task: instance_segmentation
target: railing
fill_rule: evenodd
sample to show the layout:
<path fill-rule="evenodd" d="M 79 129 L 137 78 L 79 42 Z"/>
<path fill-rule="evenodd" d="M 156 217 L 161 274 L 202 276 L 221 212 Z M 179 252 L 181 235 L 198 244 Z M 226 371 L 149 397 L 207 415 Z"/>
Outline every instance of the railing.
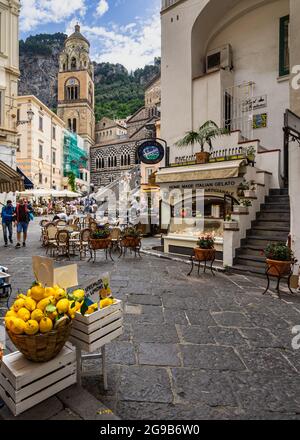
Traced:
<path fill-rule="evenodd" d="M 166 9 L 171 6 L 172 6 L 180 0 L 162 0 L 162 10 Z"/>

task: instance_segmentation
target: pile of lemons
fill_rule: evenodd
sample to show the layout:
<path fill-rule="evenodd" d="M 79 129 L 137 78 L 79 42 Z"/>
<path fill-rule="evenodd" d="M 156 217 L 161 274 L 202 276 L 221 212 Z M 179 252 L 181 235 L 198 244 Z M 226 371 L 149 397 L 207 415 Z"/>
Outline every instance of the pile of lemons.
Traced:
<path fill-rule="evenodd" d="M 82 306 L 85 299 L 85 293 L 83 289 L 78 289 L 69 294 L 63 289 L 58 286 L 48 287 L 44 287 L 39 283 L 28 290 L 26 295 L 20 293 L 5 317 L 5 323 L 7 330 L 14 334 L 19 335 L 25 334 L 28 335 L 45 334 L 57 328 L 61 325 L 65 325 L 66 321 L 75 318 L 76 313 L 81 311 Z M 106 297 L 99 302 L 88 306 L 85 315 L 89 315 L 99 310 L 110 306 L 116 302 L 115 299 Z"/>

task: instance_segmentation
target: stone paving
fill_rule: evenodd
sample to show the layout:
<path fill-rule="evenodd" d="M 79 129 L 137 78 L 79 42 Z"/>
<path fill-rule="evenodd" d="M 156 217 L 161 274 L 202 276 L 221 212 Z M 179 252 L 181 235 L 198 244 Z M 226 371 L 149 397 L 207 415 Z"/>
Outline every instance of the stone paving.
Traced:
<path fill-rule="evenodd" d="M 99 255 L 96 264 L 78 261 L 81 282 L 110 270 L 114 295 L 124 301 L 125 311 L 124 335 L 107 347 L 109 379 L 109 391 L 103 391 L 99 361 L 94 360 L 84 361 L 83 387 L 123 419 L 300 419 L 300 350 L 292 350 L 292 328 L 300 323 L 300 296 L 283 295 L 282 301 L 272 296 L 262 296 L 265 280 L 261 278 L 251 278 L 241 275 L 228 275 L 220 273 L 215 277 L 206 275 L 187 277 L 188 265 L 144 255 L 142 259 L 129 256 L 114 262 L 106 262 L 104 256 Z M 40 248 L 38 226 L 31 225 L 31 244 L 25 249 L 0 248 L 0 264 L 7 265 L 13 276 L 14 290 L 27 288 L 32 282 L 31 255 L 44 255 L 44 250 Z"/>

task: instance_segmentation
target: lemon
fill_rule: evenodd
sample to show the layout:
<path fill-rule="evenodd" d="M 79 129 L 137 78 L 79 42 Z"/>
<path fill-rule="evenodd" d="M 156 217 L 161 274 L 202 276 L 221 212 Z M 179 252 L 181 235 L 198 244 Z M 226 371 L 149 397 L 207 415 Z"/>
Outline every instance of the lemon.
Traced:
<path fill-rule="evenodd" d="M 15 312 L 17 312 L 22 308 L 23 308 L 25 304 L 25 300 L 23 299 L 17 299 L 13 305 L 13 308 Z"/>
<path fill-rule="evenodd" d="M 27 293 L 27 297 L 31 297 L 31 289 L 28 289 Z"/>
<path fill-rule="evenodd" d="M 20 335 L 24 333 L 25 325 L 26 325 L 24 321 L 22 319 L 18 318 L 11 318 L 11 321 L 9 330 L 13 333 L 17 335 Z"/>
<path fill-rule="evenodd" d="M 53 321 L 57 318 L 58 314 L 57 311 L 55 311 L 51 313 L 47 313 L 47 317 L 48 317 Z"/>
<path fill-rule="evenodd" d="M 31 298 L 30 297 L 26 297 L 24 307 L 25 305 L 25 308 L 31 312 L 33 312 L 36 308 L 36 301 L 35 301 Z"/>
<path fill-rule="evenodd" d="M 16 316 L 26 322 L 27 321 L 29 320 L 31 316 L 30 311 L 29 312 L 26 308 L 22 308 L 18 311 L 17 315 L 19 316 Z"/>
<path fill-rule="evenodd" d="M 80 301 L 84 299 L 85 294 L 84 290 L 80 289 L 75 290 L 72 294 L 72 296 L 76 299 Z"/>
<path fill-rule="evenodd" d="M 41 310 L 43 313 L 45 309 L 49 304 L 53 304 L 55 302 L 54 297 L 47 297 L 49 298 L 45 298 L 38 302 L 40 303 L 37 304 L 37 308 Z"/>
<path fill-rule="evenodd" d="M 54 296 L 57 301 L 58 301 L 62 299 L 66 298 L 67 295 L 64 289 L 60 289 L 60 288 L 56 290 L 55 291 Z"/>
<path fill-rule="evenodd" d="M 4 320 L 5 320 L 5 324 L 7 329 L 10 330 L 11 327 L 14 319 L 16 319 L 16 316 L 6 316 Z"/>
<path fill-rule="evenodd" d="M 100 309 L 110 306 L 113 304 L 113 299 L 111 298 L 106 298 L 101 300 L 100 301 Z"/>
<path fill-rule="evenodd" d="M 39 309 L 35 309 L 31 314 L 31 320 L 36 320 L 34 321 L 40 322 L 40 321 L 44 316 L 43 312 Z"/>
<path fill-rule="evenodd" d="M 100 296 L 103 300 L 104 299 L 110 296 L 112 292 L 111 290 L 112 289 L 108 287 L 104 287 L 104 288 L 100 290 Z"/>
<path fill-rule="evenodd" d="M 42 300 L 44 298 L 45 290 L 41 285 L 36 285 L 31 288 L 31 296 L 34 300 L 38 302 Z"/>
<path fill-rule="evenodd" d="M 22 299 L 26 300 L 27 296 L 23 294 L 19 294 L 17 297 L 17 299 Z"/>
<path fill-rule="evenodd" d="M 49 296 L 54 296 L 55 294 L 55 289 L 52 287 L 46 287 L 45 290 L 44 294 L 44 298 L 51 297 Z"/>
<path fill-rule="evenodd" d="M 9 310 L 6 314 L 5 317 L 17 317 L 17 313 L 13 310 Z"/>
<path fill-rule="evenodd" d="M 27 335 L 35 335 L 39 330 L 39 325 L 37 321 L 33 320 L 30 320 L 26 322 L 24 330 Z"/>
<path fill-rule="evenodd" d="M 52 319 L 45 317 L 43 318 L 42 318 L 39 324 L 39 328 L 41 333 L 47 333 L 51 331 L 53 327 Z"/>
<path fill-rule="evenodd" d="M 90 306 L 89 307 L 86 313 L 87 314 L 89 315 L 92 314 L 98 310 L 98 304 L 94 304 Z"/>
<path fill-rule="evenodd" d="M 69 309 L 69 303 L 68 299 L 61 299 L 56 305 L 57 309 L 59 314 L 67 313 Z"/>

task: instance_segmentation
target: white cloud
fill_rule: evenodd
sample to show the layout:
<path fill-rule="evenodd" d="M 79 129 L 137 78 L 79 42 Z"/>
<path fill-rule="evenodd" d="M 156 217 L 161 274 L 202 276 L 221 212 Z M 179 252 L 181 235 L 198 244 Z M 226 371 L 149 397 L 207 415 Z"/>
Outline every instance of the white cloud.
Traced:
<path fill-rule="evenodd" d="M 20 27 L 22 31 L 29 31 L 41 24 L 50 23 L 58 23 L 70 18 L 76 14 L 82 17 L 86 14 L 86 9 L 85 0 L 23 0 L 22 4 L 20 20 Z"/>
<path fill-rule="evenodd" d="M 152 63 L 155 57 L 161 55 L 161 28 L 159 11 L 147 20 L 140 19 L 135 23 L 130 23 L 126 26 L 111 25 L 109 28 L 104 26 L 89 26 L 81 23 L 81 32 L 90 40 L 91 46 L 91 58 L 98 62 L 105 62 L 118 63 L 122 64 L 130 71 L 146 65 Z M 66 33 L 71 34 L 75 21 L 73 20 L 67 27 Z"/>
<path fill-rule="evenodd" d="M 97 15 L 102 16 L 109 10 L 109 5 L 107 1 L 108 0 L 100 0 L 97 7 L 96 12 Z"/>

